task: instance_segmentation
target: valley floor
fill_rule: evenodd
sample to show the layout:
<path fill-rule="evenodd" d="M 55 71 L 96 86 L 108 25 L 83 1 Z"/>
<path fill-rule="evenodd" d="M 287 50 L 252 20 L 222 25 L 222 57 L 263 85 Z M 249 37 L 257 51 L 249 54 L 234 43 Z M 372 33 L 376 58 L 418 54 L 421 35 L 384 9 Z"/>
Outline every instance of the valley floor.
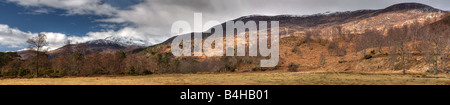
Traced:
<path fill-rule="evenodd" d="M 328 73 L 282 72 L 270 71 L 268 72 L 231 73 L 207 74 L 159 74 L 140 76 L 93 77 L 78 77 L 56 78 L 35 78 L 27 79 L 23 78 L 21 79 L 17 78 L 13 79 L 0 79 L 0 85 L 450 85 L 450 75 L 446 74 L 433 75 L 431 74 L 409 74 L 405 75 L 397 74 L 381 74 L 345 73 Z"/>

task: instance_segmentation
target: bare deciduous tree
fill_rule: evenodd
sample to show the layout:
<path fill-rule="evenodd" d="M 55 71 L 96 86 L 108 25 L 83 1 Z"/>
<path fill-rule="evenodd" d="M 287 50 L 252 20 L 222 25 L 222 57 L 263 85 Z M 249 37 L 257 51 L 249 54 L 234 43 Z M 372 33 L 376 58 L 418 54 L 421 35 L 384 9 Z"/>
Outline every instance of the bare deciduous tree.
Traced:
<path fill-rule="evenodd" d="M 410 40 L 411 37 L 408 34 L 408 27 L 406 26 L 405 26 L 398 28 L 394 28 L 394 27 L 389 29 L 388 32 L 388 39 L 390 39 L 391 45 L 392 46 L 397 48 L 399 52 L 397 53 L 400 53 L 402 66 L 403 70 L 403 74 L 406 74 L 406 64 L 405 55 L 408 53 L 407 50 L 408 45 L 407 44 Z"/>
<path fill-rule="evenodd" d="M 48 45 L 47 40 L 46 42 L 46 38 L 47 38 L 45 34 L 38 34 L 38 36 L 33 37 L 27 40 L 28 45 L 29 43 L 29 48 L 30 50 L 34 50 L 36 53 L 36 68 L 35 72 L 36 72 L 35 76 L 38 77 L 39 65 L 39 60 L 40 52 L 43 51 L 43 47 Z"/>
<path fill-rule="evenodd" d="M 366 49 L 369 48 L 374 47 L 378 44 L 382 42 L 380 41 L 381 42 L 377 42 L 380 40 L 376 38 L 382 38 L 382 35 L 377 30 L 373 29 L 366 29 L 365 32 L 360 35 L 356 41 L 356 46 L 355 46 L 357 50 L 363 50 L 363 56 L 367 55 L 366 54 Z M 382 46 L 380 45 L 376 47 L 380 47 L 380 50 Z"/>
<path fill-rule="evenodd" d="M 324 53 L 320 54 L 320 58 L 319 61 L 321 66 L 323 67 L 326 63 L 326 59 L 324 54 L 322 54 Z"/>
<path fill-rule="evenodd" d="M 389 49 L 389 61 L 392 65 L 392 69 L 394 72 L 395 68 L 395 64 L 397 60 L 398 55 L 397 54 L 396 49 L 397 51 L 396 47 L 392 46 L 390 46 Z"/>

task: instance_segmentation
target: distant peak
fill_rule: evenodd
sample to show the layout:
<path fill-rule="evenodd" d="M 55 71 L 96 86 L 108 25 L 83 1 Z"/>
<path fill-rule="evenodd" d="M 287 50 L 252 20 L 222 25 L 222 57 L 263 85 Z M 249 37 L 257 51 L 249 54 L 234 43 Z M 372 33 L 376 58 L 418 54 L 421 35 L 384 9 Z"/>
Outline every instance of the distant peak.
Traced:
<path fill-rule="evenodd" d="M 394 11 L 407 10 L 418 9 L 423 11 L 424 12 L 436 12 L 441 11 L 441 10 L 431 7 L 431 6 L 419 3 L 398 3 L 400 4 L 395 4 L 388 7 L 383 10 L 386 11 Z"/>
<path fill-rule="evenodd" d="M 123 36 L 110 36 L 104 39 L 100 39 L 92 41 L 89 41 L 86 43 L 90 44 L 105 45 L 112 44 L 116 44 L 118 45 L 127 47 L 128 46 L 148 46 L 153 45 L 150 42 L 140 39 L 133 37 L 127 36 L 129 37 Z"/>

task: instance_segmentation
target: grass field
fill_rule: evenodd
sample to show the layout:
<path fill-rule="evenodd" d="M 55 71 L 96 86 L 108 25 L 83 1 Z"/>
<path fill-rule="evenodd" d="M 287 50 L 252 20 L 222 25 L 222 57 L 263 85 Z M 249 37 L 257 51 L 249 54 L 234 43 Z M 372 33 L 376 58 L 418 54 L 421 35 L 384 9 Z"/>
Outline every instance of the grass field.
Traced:
<path fill-rule="evenodd" d="M 57 78 L 34 78 L 28 79 L 24 78 L 2 79 L 0 81 L 0 85 L 450 85 L 450 76 L 445 74 L 441 75 L 410 74 L 409 75 L 391 74 L 365 74 L 343 73 L 313 73 L 291 72 L 254 72 L 252 73 L 234 73 L 212 74 L 160 74 L 140 76 L 129 76 L 107 77 L 79 77 Z"/>

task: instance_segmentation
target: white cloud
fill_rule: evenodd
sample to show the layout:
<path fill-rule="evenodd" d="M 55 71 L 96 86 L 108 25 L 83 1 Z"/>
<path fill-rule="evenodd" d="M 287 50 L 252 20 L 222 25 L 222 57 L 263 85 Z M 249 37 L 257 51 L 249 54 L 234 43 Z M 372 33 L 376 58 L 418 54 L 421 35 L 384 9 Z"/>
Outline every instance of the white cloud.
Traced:
<path fill-rule="evenodd" d="M 23 49 L 27 48 L 27 42 L 26 44 L 27 39 L 28 39 L 37 35 L 38 35 L 38 33 L 24 32 L 16 28 L 12 28 L 7 25 L 3 24 L 0 24 L 0 46 L 7 47 L 5 48 Z M 62 47 L 67 38 L 65 34 L 60 33 L 48 32 L 42 32 L 43 35 L 44 33 L 47 37 L 46 41 L 49 43 L 48 46 L 45 46 L 44 49 L 53 50 L 57 48 Z"/>
<path fill-rule="evenodd" d="M 65 46 L 65 42 L 67 38 L 65 34 L 60 33 L 48 32 L 42 32 L 43 35 L 44 33 L 47 37 L 48 46 L 45 46 L 44 49 L 48 49 L 49 51 L 54 50 L 63 46 L 64 44 Z"/>
<path fill-rule="evenodd" d="M 133 23 L 132 28 L 126 27 L 118 31 L 118 34 L 122 34 L 125 32 L 133 32 L 136 34 L 129 34 L 132 36 L 141 37 L 148 40 L 153 43 L 158 43 L 162 42 L 171 37 L 171 25 L 175 22 L 181 20 L 189 22 L 191 24 L 191 28 L 194 29 L 193 23 L 194 17 L 194 13 L 203 13 L 203 23 L 206 23 L 207 21 L 214 20 L 222 22 L 242 16 L 245 14 L 245 4 L 237 0 L 198 0 L 194 1 L 180 0 L 166 0 L 160 1 L 156 0 L 154 1 L 148 0 L 139 4 L 131 6 L 129 10 L 118 10 L 116 15 L 115 15 L 110 18 L 102 19 L 98 19 L 97 21 L 105 22 L 118 23 Z"/>
<path fill-rule="evenodd" d="M 34 15 L 41 14 L 48 14 L 52 12 L 54 12 L 54 10 L 53 9 L 45 8 L 40 8 L 26 12 L 23 13 L 24 14 L 30 14 Z M 21 13 L 19 13 L 19 14 L 23 14 Z"/>
<path fill-rule="evenodd" d="M 104 29 L 114 29 L 119 27 L 115 24 L 100 24 L 96 27 L 100 27 Z"/>
<path fill-rule="evenodd" d="M 23 6 L 44 7 L 50 7 L 54 8 L 67 10 L 67 15 L 72 15 L 79 14 L 83 15 L 84 14 L 107 15 L 109 16 L 114 14 L 116 10 L 115 8 L 108 4 L 100 2 L 103 0 L 7 0 L 7 1 L 16 3 Z M 48 12 L 46 11 L 33 11 L 36 12 Z"/>
<path fill-rule="evenodd" d="M 10 28 L 8 25 L 0 24 L 0 45 L 7 48 L 23 48 L 27 46 L 23 43 L 25 43 L 27 39 L 28 38 L 34 34 L 31 33 L 23 32 L 18 29 L 14 28 Z"/>

